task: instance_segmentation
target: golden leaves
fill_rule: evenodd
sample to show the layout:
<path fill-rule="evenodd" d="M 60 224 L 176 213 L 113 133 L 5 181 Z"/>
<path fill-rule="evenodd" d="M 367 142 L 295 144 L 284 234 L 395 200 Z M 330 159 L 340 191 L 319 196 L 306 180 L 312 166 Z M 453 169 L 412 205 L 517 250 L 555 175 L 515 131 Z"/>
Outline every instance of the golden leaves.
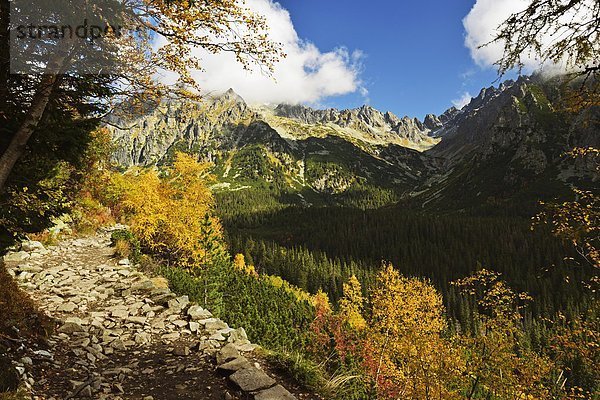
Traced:
<path fill-rule="evenodd" d="M 349 324 L 351 328 L 359 330 L 365 328 L 366 324 L 365 320 L 362 315 L 364 303 L 364 300 L 362 294 L 362 289 L 360 283 L 356 277 L 353 274 L 349 279 L 348 283 L 343 283 L 343 297 L 339 302 L 340 316 Z"/>
<path fill-rule="evenodd" d="M 256 271 L 254 266 L 246 264 L 244 255 L 239 253 L 235 255 L 233 263 L 234 268 L 239 271 L 251 276 L 258 277 L 258 273 Z"/>
<path fill-rule="evenodd" d="M 600 200 L 595 192 L 574 188 L 573 191 L 576 197 L 575 201 L 568 201 L 561 203 L 554 203 L 544 204 L 546 208 L 533 219 L 533 225 L 546 224 L 550 226 L 554 235 L 572 243 L 575 249 L 583 261 L 596 269 L 600 268 Z M 600 150 L 591 148 L 574 148 L 568 155 L 574 158 L 580 158 L 589 160 L 594 163 L 596 170 L 600 173 Z"/>
<path fill-rule="evenodd" d="M 213 198 L 208 186 L 211 178 L 208 173 L 209 165 L 198 162 L 191 156 L 179 152 L 172 168 L 168 168 L 161 177 L 156 170 L 137 171 L 115 178 L 115 182 L 121 189 L 123 207 L 132 231 L 144 246 L 183 267 L 191 269 L 203 268 L 211 262 L 212 247 L 221 246 L 222 230 L 219 220 L 212 215 Z"/>
<path fill-rule="evenodd" d="M 383 398 L 440 398 L 447 399 L 458 398 L 451 388 L 461 369 L 461 360 L 459 355 L 442 335 L 446 327 L 442 298 L 439 292 L 427 282 L 421 279 L 403 277 L 389 264 L 378 274 L 376 287 L 371 291 L 371 316 L 365 336 L 365 347 L 371 354 L 365 354 L 365 368 L 375 384 L 379 396 Z"/>
<path fill-rule="evenodd" d="M 193 71 L 202 71 L 202 61 L 195 49 L 202 49 L 210 53 L 230 52 L 247 70 L 256 65 L 267 75 L 272 74 L 275 64 L 285 55 L 282 50 L 282 45 L 269 39 L 267 22 L 263 17 L 245 8 L 240 0 L 205 0 L 201 1 L 173 0 L 130 0 L 121 18 L 129 33 L 111 41 L 114 53 L 118 61 L 114 67 L 115 73 L 119 78 L 118 86 L 121 92 L 116 101 L 121 101 L 124 97 L 130 102 L 138 102 L 143 104 L 150 100 L 154 101 L 170 93 L 182 97 L 197 96 L 201 89 L 191 75 Z M 158 77 L 166 72 L 172 73 L 178 78 L 178 84 L 174 86 L 162 83 Z"/>

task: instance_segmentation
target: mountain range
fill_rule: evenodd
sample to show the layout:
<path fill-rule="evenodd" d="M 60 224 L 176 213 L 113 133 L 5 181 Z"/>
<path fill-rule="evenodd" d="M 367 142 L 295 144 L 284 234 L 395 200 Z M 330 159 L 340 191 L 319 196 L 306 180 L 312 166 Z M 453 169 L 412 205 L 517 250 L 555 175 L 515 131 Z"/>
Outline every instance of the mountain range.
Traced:
<path fill-rule="evenodd" d="M 115 144 L 114 161 L 124 167 L 169 164 L 177 150 L 195 154 L 200 159 L 214 164 L 213 172 L 217 180 L 214 189 L 218 192 L 231 192 L 261 190 L 288 194 L 285 201 L 305 205 L 347 203 L 353 198 L 360 207 L 372 207 L 403 201 L 418 208 L 447 208 L 458 209 L 564 196 L 572 185 L 595 186 L 598 181 L 598 169 L 593 160 L 575 160 L 565 156 L 565 152 L 576 146 L 599 146 L 598 110 L 588 109 L 576 113 L 563 110 L 564 89 L 558 79 L 548 80 L 538 77 L 522 77 L 515 81 L 507 81 L 496 87 L 485 88 L 462 109 L 451 108 L 440 115 L 429 114 L 422 120 L 379 111 L 367 105 L 351 110 L 328 109 L 320 110 L 301 105 L 280 104 L 274 107 L 249 105 L 231 89 L 220 96 L 206 97 L 199 101 L 164 101 L 135 117 L 121 113 L 112 117 L 110 126 Z"/>

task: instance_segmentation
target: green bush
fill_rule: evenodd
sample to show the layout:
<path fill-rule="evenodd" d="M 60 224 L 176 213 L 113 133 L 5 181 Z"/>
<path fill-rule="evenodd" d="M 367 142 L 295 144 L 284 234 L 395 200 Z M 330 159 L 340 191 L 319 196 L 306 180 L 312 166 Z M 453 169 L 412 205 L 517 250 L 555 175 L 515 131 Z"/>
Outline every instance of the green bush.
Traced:
<path fill-rule="evenodd" d="M 298 300 L 296 296 L 283 288 L 274 287 L 266 278 L 247 275 L 234 269 L 230 264 L 212 267 L 201 275 L 193 275 L 181 269 L 170 267 L 162 267 L 160 274 L 167 278 L 175 292 L 188 295 L 192 300 L 204 305 L 216 315 L 234 326 L 244 327 L 251 341 L 271 349 L 301 349 L 307 340 L 306 334 L 309 326 L 314 317 L 314 308 L 309 302 Z"/>

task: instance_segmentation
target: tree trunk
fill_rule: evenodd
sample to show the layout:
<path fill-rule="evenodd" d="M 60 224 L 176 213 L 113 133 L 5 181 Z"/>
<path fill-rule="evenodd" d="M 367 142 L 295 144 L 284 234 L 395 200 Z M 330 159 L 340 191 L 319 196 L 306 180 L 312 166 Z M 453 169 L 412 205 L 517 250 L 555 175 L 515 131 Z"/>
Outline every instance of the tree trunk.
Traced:
<path fill-rule="evenodd" d="M 37 92 L 34 96 L 28 111 L 23 121 L 18 129 L 14 134 L 10 143 L 0 158 L 0 193 L 3 193 L 9 176 L 19 158 L 23 155 L 27 144 L 32 134 L 37 127 L 45 111 L 51 96 L 60 78 L 56 71 L 62 71 L 68 55 L 68 51 L 62 51 L 57 53 L 47 65 L 47 73 L 42 76 Z"/>
<path fill-rule="evenodd" d="M 4 121 L 7 117 L 6 115 L 2 115 L 5 110 L 5 106 L 9 90 L 10 58 L 10 51 L 9 14 L 10 5 L 8 0 L 0 0 L 0 103 L 0 121 Z"/>

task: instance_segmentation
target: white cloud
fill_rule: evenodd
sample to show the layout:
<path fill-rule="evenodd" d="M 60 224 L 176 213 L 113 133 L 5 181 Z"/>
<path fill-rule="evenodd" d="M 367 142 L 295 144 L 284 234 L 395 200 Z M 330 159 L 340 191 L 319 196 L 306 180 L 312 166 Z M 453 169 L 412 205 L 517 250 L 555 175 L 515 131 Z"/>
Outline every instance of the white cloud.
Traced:
<path fill-rule="evenodd" d="M 463 25 L 466 31 L 465 44 L 470 51 L 471 56 L 478 65 L 485 67 L 493 65 L 503 54 L 503 47 L 502 43 L 494 43 L 480 48 L 478 47 L 492 40 L 497 32 L 497 27 L 512 14 L 520 11 L 526 8 L 529 2 L 528 0 L 477 0 L 467 16 L 463 20 Z"/>
<path fill-rule="evenodd" d="M 522 11 L 530 4 L 530 0 L 476 0 L 475 4 L 462 22 L 466 32 L 465 44 L 469 49 L 474 62 L 483 67 L 490 67 L 503 56 L 503 43 L 497 42 L 480 48 L 480 46 L 491 41 L 495 37 L 502 22 L 512 14 Z M 522 56 L 525 72 L 531 72 L 541 68 L 550 73 L 558 72 L 565 69 L 565 65 L 558 66 L 547 63 L 543 65 L 533 52 L 526 51 Z M 547 34 L 542 38 L 542 45 L 547 46 L 556 40 L 558 36 L 564 36 L 566 29 L 555 36 Z M 562 16 L 562 21 L 577 20 L 582 18 L 576 14 Z"/>
<path fill-rule="evenodd" d="M 366 97 L 366 90 L 363 86 L 360 79 L 362 52 L 358 51 L 351 52 L 343 47 L 327 52 L 320 51 L 313 43 L 300 39 L 294 27 L 289 12 L 278 3 L 271 0 L 254 0 L 246 2 L 246 6 L 253 11 L 265 17 L 270 28 L 269 33 L 271 39 L 282 44 L 287 56 L 275 65 L 275 71 L 272 77 L 267 76 L 257 68 L 252 71 L 244 70 L 231 53 L 210 54 L 200 49 L 195 50 L 202 61 L 203 71 L 194 73 L 194 77 L 206 92 L 220 92 L 232 88 L 247 101 L 253 103 L 317 103 L 321 100 L 330 96 L 341 95 L 358 91 Z"/>
<path fill-rule="evenodd" d="M 461 109 L 465 106 L 471 101 L 472 97 L 472 96 L 469 92 L 465 92 L 457 99 L 452 100 L 453 105 L 457 108 Z"/>

